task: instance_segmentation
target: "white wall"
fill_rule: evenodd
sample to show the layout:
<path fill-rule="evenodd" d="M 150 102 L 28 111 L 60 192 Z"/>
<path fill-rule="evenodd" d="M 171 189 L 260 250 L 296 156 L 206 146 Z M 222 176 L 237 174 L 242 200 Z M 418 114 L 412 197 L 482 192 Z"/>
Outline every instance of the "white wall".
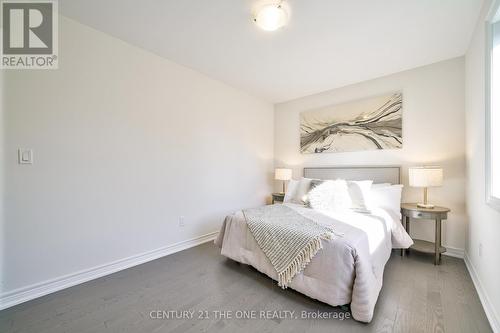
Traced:
<path fill-rule="evenodd" d="M 412 165 L 429 164 L 443 166 L 445 178 L 443 187 L 430 189 L 430 200 L 434 203 L 450 207 L 452 211 L 448 221 L 444 222 L 443 243 L 454 253 L 459 255 L 464 248 L 465 228 L 465 209 L 464 104 L 464 59 L 462 57 L 384 77 L 314 95 L 277 105 L 275 109 L 275 167 L 286 166 L 294 168 L 294 178 L 302 177 L 302 168 L 306 166 L 403 165 L 403 182 L 407 185 L 407 167 Z M 403 90 L 403 148 L 399 150 L 389 150 L 340 153 L 299 154 L 299 112 L 376 95 L 397 90 Z M 430 222 L 412 223 L 412 235 L 423 239 L 434 240 L 434 223 Z M 411 203 L 422 199 L 421 190 L 406 187 L 404 191 L 404 200 Z"/>
<path fill-rule="evenodd" d="M 5 71 L 6 149 L 6 208 L 5 267 L 2 278 L 4 293 L 196 237 L 218 230 L 225 215 L 237 209 L 263 204 L 271 191 L 273 160 L 273 106 L 210 78 L 63 17 L 60 21 L 60 61 L 58 70 Z M 35 161 L 34 165 L 17 165 L 17 151 L 19 147 L 33 148 Z M 186 227 L 178 227 L 178 217 L 185 216 Z"/>
<path fill-rule="evenodd" d="M 485 23 L 486 13 L 489 8 L 491 1 L 486 1 L 466 56 L 465 70 L 466 84 L 466 132 L 467 146 L 466 150 L 467 158 L 467 194 L 468 228 L 466 244 L 466 258 L 473 274 L 477 275 L 477 287 L 486 299 L 485 309 L 489 315 L 491 324 L 500 332 L 500 289 L 498 285 L 500 274 L 500 212 L 496 211 L 486 204 L 485 197 L 485 52 Z M 482 244 L 482 256 L 478 255 L 480 244 Z"/>

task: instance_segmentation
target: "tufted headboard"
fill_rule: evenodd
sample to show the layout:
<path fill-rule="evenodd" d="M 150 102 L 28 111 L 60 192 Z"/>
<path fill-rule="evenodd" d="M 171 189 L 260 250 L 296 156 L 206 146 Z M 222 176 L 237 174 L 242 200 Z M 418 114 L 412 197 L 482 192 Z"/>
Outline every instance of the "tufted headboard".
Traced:
<path fill-rule="evenodd" d="M 401 184 L 401 176 L 400 178 L 401 168 L 398 166 L 353 166 L 347 167 L 344 166 L 340 167 L 304 167 L 304 177 L 324 180 L 331 179 L 360 180 L 372 180 L 376 183 L 382 183 Z"/>

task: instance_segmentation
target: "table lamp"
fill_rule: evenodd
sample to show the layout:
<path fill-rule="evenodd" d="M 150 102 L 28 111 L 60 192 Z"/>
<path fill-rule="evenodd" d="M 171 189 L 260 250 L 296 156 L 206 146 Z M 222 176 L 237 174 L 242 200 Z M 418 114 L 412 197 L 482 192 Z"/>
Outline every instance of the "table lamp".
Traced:
<path fill-rule="evenodd" d="M 424 190 L 424 202 L 416 204 L 418 207 L 430 209 L 434 208 L 434 205 L 428 203 L 428 198 L 427 191 L 428 187 L 437 187 L 442 186 L 443 178 L 443 170 L 441 167 L 433 166 L 426 166 L 422 167 L 409 167 L 409 185 L 412 187 L 422 187 Z"/>
<path fill-rule="evenodd" d="M 291 179 L 292 175 L 292 169 L 278 168 L 276 169 L 275 170 L 275 179 L 283 181 L 283 192 L 281 193 L 285 193 L 285 182 Z"/>

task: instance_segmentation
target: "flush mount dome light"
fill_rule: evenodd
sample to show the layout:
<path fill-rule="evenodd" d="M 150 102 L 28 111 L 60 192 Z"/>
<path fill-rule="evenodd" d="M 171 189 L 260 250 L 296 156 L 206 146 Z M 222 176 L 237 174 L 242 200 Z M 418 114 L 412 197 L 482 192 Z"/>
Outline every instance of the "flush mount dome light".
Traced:
<path fill-rule="evenodd" d="M 273 31 L 278 29 L 282 27 L 287 23 L 288 19 L 288 15 L 285 4 L 282 2 L 278 3 L 264 5 L 256 10 L 254 17 L 254 22 L 262 29 L 268 31 Z"/>

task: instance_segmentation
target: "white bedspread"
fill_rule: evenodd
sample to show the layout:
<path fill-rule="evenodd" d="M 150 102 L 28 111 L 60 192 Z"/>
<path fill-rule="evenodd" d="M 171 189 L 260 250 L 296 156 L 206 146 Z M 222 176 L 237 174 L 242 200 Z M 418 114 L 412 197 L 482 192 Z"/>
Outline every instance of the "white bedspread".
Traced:
<path fill-rule="evenodd" d="M 294 277 L 289 287 L 310 297 L 335 306 L 350 304 L 353 318 L 359 321 L 368 322 L 372 320 L 375 305 L 382 286 L 384 268 L 393 248 L 407 248 L 413 243 L 399 221 L 399 217 L 390 214 L 383 210 L 374 211 L 371 215 L 356 213 L 328 214 L 320 212 L 294 204 L 286 204 L 291 208 L 303 215 L 320 223 L 333 227 L 335 234 L 332 240 L 323 240 L 323 249 L 319 251 L 306 268 Z M 275 280 L 279 279 L 277 273 L 265 255 L 259 247 L 248 228 L 243 213 L 240 211 L 225 218 L 216 243 L 221 249 L 221 254 L 236 261 L 250 265 Z"/>

